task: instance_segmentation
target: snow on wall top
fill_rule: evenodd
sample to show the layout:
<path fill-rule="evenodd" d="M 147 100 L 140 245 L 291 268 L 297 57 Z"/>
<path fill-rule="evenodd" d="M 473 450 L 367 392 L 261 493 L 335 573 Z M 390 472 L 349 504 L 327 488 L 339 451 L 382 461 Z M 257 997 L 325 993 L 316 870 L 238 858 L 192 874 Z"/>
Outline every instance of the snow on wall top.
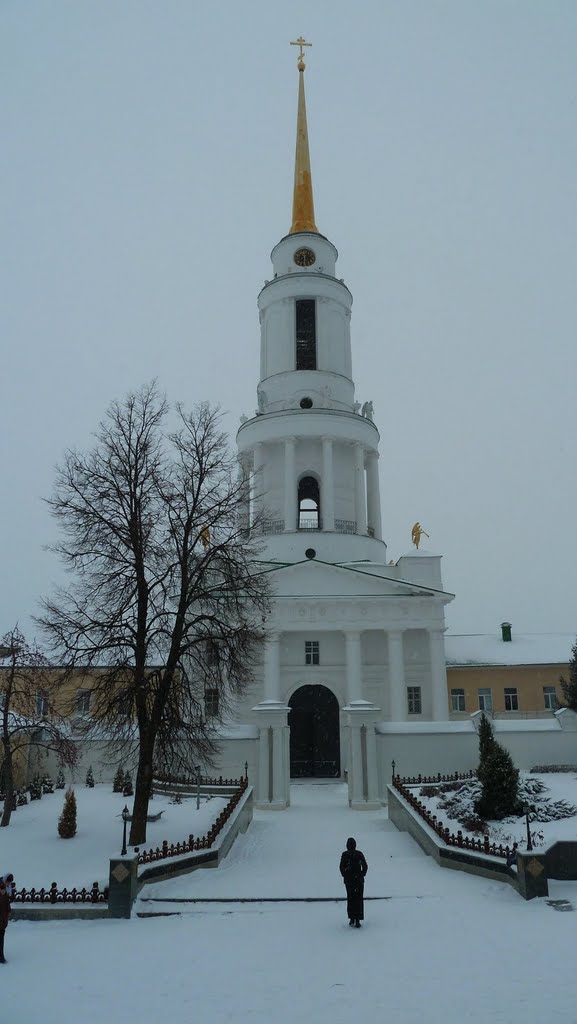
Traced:
<path fill-rule="evenodd" d="M 567 664 L 571 655 L 571 649 L 576 637 L 571 634 L 517 634 L 513 632 L 511 641 L 503 641 L 500 632 L 492 634 L 445 635 L 446 662 L 448 666 L 499 665 Z"/>

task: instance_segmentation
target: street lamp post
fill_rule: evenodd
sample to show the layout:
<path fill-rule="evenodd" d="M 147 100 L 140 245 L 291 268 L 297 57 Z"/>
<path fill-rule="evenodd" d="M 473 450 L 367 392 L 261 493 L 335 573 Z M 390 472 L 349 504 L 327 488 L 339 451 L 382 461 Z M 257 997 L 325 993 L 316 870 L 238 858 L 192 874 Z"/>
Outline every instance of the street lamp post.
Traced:
<path fill-rule="evenodd" d="M 195 769 L 196 771 L 197 795 L 196 793 L 196 809 L 199 810 L 200 806 L 200 799 L 201 777 L 201 768 L 198 764 Z"/>
<path fill-rule="evenodd" d="M 126 835 L 126 831 L 127 823 L 130 817 L 130 813 L 126 804 L 123 810 L 122 809 L 121 815 L 123 823 L 123 843 L 121 852 L 121 856 L 125 856 L 127 854 Z"/>
<path fill-rule="evenodd" d="M 523 810 L 525 814 L 527 837 L 527 851 L 530 852 L 533 850 L 532 838 L 530 829 L 529 814 L 531 808 L 526 802 L 523 807 Z"/>

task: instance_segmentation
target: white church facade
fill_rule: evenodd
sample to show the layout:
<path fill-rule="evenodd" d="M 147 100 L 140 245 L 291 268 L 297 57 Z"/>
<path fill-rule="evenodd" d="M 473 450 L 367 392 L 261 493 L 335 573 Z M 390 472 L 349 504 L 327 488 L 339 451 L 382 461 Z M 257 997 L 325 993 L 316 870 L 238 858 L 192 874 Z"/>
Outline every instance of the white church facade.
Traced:
<path fill-rule="evenodd" d="M 246 527 L 260 534 L 263 561 L 271 574 L 274 596 L 261 675 L 238 712 L 241 721 L 257 730 L 256 786 L 259 805 L 282 808 L 289 804 L 290 777 L 347 777 L 351 806 L 373 807 L 380 802 L 382 785 L 378 772 L 375 725 L 381 721 L 445 721 L 448 717 L 444 645 L 444 607 L 453 597 L 443 590 L 439 557 L 416 549 L 389 565 L 382 531 L 379 471 L 379 435 L 370 400 L 362 404 L 355 398 L 350 331 L 352 294 L 337 274 L 337 249 L 315 226 L 304 89 L 304 61 L 300 55 L 293 225 L 271 252 L 273 274 L 258 296 L 261 336 L 258 406 L 252 419 L 244 417 L 237 436 L 239 469 L 247 485 Z"/>

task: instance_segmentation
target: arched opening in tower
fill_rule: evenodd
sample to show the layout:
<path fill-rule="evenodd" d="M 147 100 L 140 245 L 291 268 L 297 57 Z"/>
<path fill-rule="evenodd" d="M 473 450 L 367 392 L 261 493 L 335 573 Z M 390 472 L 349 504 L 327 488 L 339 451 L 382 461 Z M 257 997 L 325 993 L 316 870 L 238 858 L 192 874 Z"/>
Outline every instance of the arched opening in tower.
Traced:
<path fill-rule="evenodd" d="M 288 718 L 290 733 L 290 778 L 340 778 L 340 734 L 339 705 L 336 697 L 327 687 L 320 685 L 305 685 L 295 691 L 289 701 L 290 712 Z"/>
<path fill-rule="evenodd" d="M 320 505 L 320 490 L 318 480 L 311 476 L 306 476 L 301 479 L 298 486 L 298 494 L 299 520 L 298 529 L 303 530 L 309 529 L 316 530 L 321 529 Z"/>

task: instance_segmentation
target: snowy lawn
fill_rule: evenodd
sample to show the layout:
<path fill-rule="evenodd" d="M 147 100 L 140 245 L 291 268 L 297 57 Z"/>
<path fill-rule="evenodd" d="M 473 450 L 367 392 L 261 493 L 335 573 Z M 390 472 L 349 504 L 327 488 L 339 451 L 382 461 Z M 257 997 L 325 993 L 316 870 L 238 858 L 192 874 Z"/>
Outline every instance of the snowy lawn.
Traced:
<path fill-rule="evenodd" d="M 49 887 L 54 880 L 61 887 L 90 887 L 95 880 L 102 885 L 108 885 L 109 859 L 121 852 L 123 830 L 121 812 L 126 803 L 132 809 L 132 799 L 113 793 L 111 784 L 98 784 L 92 789 L 81 786 L 75 788 L 77 803 L 77 835 L 71 839 L 60 839 L 56 826 L 63 806 L 64 791 L 60 790 L 18 808 L 13 814 L 9 826 L 0 830 L 0 873 L 13 872 L 18 887 Z M 170 798 L 156 795 L 149 806 L 151 815 L 163 811 L 160 821 L 147 824 L 147 840 L 142 849 L 161 845 L 163 840 L 173 843 L 187 839 L 191 832 L 195 837 L 205 835 L 229 799 L 216 797 L 208 801 L 201 800 L 200 811 L 196 811 L 196 798 L 184 799 L 180 805 L 169 803 Z"/>
<path fill-rule="evenodd" d="M 137 902 L 140 911 L 179 909 L 179 916 L 123 921 L 12 923 L 7 930 L 7 965 L 1 968 L 1 1020 L 11 1024 L 111 1024 L 148 1024 L 160 1020 L 209 1021 L 213 1024 L 351 1024 L 355 1022 L 400 1024 L 575 1024 L 577 1017 L 574 945 L 577 914 L 556 912 L 545 900 L 523 901 L 510 886 L 440 868 L 405 834 L 397 833 L 384 812 L 351 812 L 345 786 L 292 786 L 290 809 L 285 812 L 257 812 L 246 834 L 238 838 L 222 867 L 147 887 L 144 891 L 163 898 L 187 897 L 345 896 L 337 865 L 347 835 L 355 835 L 369 862 L 366 895 L 387 898 L 366 902 L 364 927 L 358 931 L 348 928 L 344 903 L 181 904 Z M 577 902 L 577 883 L 551 883 L 551 897 Z"/>
<path fill-rule="evenodd" d="M 544 774 L 520 772 L 521 781 L 538 780 L 546 786 L 546 792 L 528 798 L 529 804 L 538 807 L 550 801 L 563 801 L 577 809 L 577 777 L 571 773 L 550 773 Z M 530 826 L 534 847 L 538 848 L 560 839 L 577 839 L 577 815 L 549 821 L 534 820 L 532 814 Z M 518 818 L 508 818 L 501 821 L 489 821 L 486 832 L 492 841 L 510 846 L 516 841 L 523 850 L 526 845 L 526 827 L 525 816 Z M 451 817 L 446 809 L 440 807 L 440 802 L 444 797 L 430 797 L 425 795 L 430 788 L 426 785 L 410 787 L 432 813 L 436 815 L 450 831 L 455 833 L 459 830 L 465 835 L 479 839 L 481 834 L 469 832 L 456 817 Z M 453 795 L 451 792 L 444 794 L 448 798 Z M 473 814 L 472 800 L 469 805 Z"/>

